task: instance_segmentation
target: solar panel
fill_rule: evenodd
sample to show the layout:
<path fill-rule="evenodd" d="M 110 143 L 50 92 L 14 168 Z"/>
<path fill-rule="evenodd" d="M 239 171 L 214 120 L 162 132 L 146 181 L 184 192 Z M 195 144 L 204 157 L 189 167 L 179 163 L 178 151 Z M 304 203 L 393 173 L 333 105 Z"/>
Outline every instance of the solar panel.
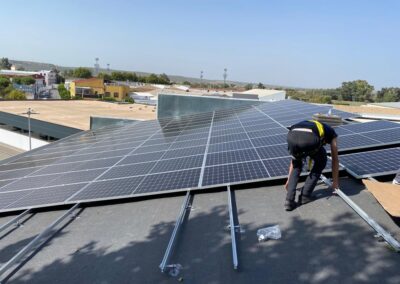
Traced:
<path fill-rule="evenodd" d="M 343 155 L 340 156 L 340 162 L 354 177 L 358 178 L 362 178 L 371 176 L 375 176 L 393 174 L 399 170 L 400 166 L 399 162 L 400 160 L 400 148 L 389 148 L 391 149 L 378 150 L 366 152 Z"/>
<path fill-rule="evenodd" d="M 345 150 L 367 148 L 375 146 L 398 144 L 400 143 L 400 124 L 392 122 L 386 121 L 373 121 L 375 122 L 358 123 L 346 125 L 335 127 L 335 131 L 340 135 L 338 140 L 339 142 L 339 150 Z"/>
<path fill-rule="evenodd" d="M 288 121 L 310 119 L 315 112 L 328 111 L 329 107 L 316 106 L 301 102 L 288 100 L 283 102 L 265 103 L 258 106 L 250 106 L 155 121 L 147 121 L 115 127 L 108 127 L 82 133 L 29 152 L 4 162 L 0 166 L 0 212 L 32 207 L 48 206 L 57 204 L 131 197 L 141 195 L 158 194 L 165 191 L 185 190 L 189 188 L 198 189 L 206 187 L 285 177 L 287 173 L 290 159 L 287 152 L 285 126 Z M 355 131 L 342 129 L 353 135 Z"/>
<path fill-rule="evenodd" d="M 204 173 L 203 181 L 202 186 L 216 185 L 220 185 L 230 183 L 234 183 L 253 180 L 265 179 L 270 177 L 267 171 L 263 165 L 261 161 L 251 161 L 253 162 L 248 162 L 228 164 L 216 166 L 206 167 Z"/>

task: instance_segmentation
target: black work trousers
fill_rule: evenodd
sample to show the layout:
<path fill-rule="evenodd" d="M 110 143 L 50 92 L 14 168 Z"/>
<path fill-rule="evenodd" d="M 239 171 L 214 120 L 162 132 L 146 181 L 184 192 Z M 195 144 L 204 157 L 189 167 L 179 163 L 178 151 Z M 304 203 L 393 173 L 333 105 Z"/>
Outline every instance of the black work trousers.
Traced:
<path fill-rule="evenodd" d="M 321 147 L 319 151 L 310 158 L 314 161 L 313 166 L 306 180 L 302 190 L 301 194 L 305 196 L 311 196 L 312 193 L 320 177 L 322 172 L 326 165 L 327 161 L 327 154 L 325 148 Z M 293 169 L 289 177 L 289 181 L 288 183 L 286 200 L 295 201 L 296 189 L 303 166 L 303 159 L 293 159 L 292 161 Z"/>

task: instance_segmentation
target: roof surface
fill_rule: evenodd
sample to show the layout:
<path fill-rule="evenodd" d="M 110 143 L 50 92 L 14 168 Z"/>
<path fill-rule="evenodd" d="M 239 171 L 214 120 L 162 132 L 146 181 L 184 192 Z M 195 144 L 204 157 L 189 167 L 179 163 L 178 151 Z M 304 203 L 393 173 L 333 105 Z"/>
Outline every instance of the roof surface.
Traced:
<path fill-rule="evenodd" d="M 14 156 L 20 153 L 25 152 L 23 150 L 16 148 L 0 142 L 0 160 L 6 159 L 10 157 Z"/>
<path fill-rule="evenodd" d="M 282 207 L 285 194 L 282 186 L 271 186 L 234 191 L 240 225 L 243 231 L 238 242 L 239 260 L 239 271 L 233 271 L 232 264 L 230 236 L 226 227 L 229 223 L 227 200 L 227 193 L 223 191 L 195 195 L 192 210 L 179 235 L 178 244 L 172 257 L 172 263 L 178 263 L 184 266 L 179 276 L 185 283 L 400 283 L 399 269 L 400 257 L 373 237 L 374 231 L 355 214 L 339 197 L 331 196 L 324 186 L 316 189 L 318 200 L 286 213 Z M 183 200 L 185 196 L 172 196 L 164 198 L 85 208 L 77 218 L 66 226 L 45 246 L 16 272 L 6 283 L 176 283 L 179 279 L 161 273 L 158 267 L 165 251 Z M 0 261 L 5 262 L 64 211 L 52 211 L 35 214 L 20 227 L 0 235 L 1 240 Z M 372 217 L 396 236 L 400 237 L 400 230 L 371 196 L 360 183 L 344 177 L 341 181 L 342 189 Z M 282 230 L 282 239 L 258 243 L 256 235 L 257 229 L 277 224 Z M 13 217 L 0 218 L 1 225 Z"/>
<path fill-rule="evenodd" d="M 286 92 L 282 90 L 264 89 L 250 89 L 252 90 L 248 90 L 240 93 L 245 94 L 255 94 L 261 97 L 266 96 L 275 95 L 275 94 L 284 92 Z"/>
<path fill-rule="evenodd" d="M 387 115 L 400 116 L 400 109 L 396 109 L 378 106 L 370 105 L 352 106 L 338 105 L 334 105 L 334 108 L 337 109 L 344 111 L 363 114 L 363 113 L 372 114 L 378 114 Z"/>
<path fill-rule="evenodd" d="M 81 129 L 87 131 L 90 127 L 90 116 L 127 117 L 125 118 L 139 119 L 143 119 L 147 120 L 156 118 L 155 107 L 138 104 L 118 104 L 105 102 L 86 100 L 72 100 L 68 101 L 2 101 L 0 105 L 0 111 L 21 115 L 23 113 L 30 107 L 39 113 L 32 116 L 36 119 L 42 120 L 58 124 Z"/>

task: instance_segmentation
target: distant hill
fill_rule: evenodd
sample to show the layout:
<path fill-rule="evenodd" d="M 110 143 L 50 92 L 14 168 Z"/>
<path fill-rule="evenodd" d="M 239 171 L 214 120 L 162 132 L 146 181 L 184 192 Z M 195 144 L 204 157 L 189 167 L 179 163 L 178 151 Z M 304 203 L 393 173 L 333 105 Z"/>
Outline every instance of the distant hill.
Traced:
<path fill-rule="evenodd" d="M 9 59 L 10 62 L 18 67 L 22 67 L 24 70 L 29 71 L 47 70 L 56 69 L 61 71 L 74 69 L 78 67 L 69 67 L 46 63 L 27 61 L 13 60 Z M 193 83 L 199 83 L 202 81 L 198 78 L 189 77 L 178 75 L 173 75 L 167 74 L 171 81 L 179 83 L 186 81 Z M 115 71 L 134 72 L 140 76 L 146 76 L 150 74 L 145 72 L 138 71 L 118 70 L 114 69 L 110 69 L 110 72 Z M 223 83 L 223 80 L 209 80 L 203 79 L 203 83 L 212 84 L 219 84 Z M 227 84 L 234 84 L 240 86 L 244 86 L 250 82 L 230 81 L 228 79 Z M 287 88 L 282 86 L 281 86 L 264 84 L 266 88 Z M 107 72 L 107 70 L 103 68 L 100 68 L 100 72 Z M 86 67 L 91 69 L 94 67 Z M 259 84 L 258 83 L 251 83 L 252 84 Z"/>

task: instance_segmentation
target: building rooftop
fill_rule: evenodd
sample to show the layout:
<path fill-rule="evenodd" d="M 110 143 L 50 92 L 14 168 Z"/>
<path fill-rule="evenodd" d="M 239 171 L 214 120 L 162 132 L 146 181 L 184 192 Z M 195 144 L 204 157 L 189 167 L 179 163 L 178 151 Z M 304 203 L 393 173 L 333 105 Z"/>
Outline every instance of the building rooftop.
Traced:
<path fill-rule="evenodd" d="M 218 111 L 189 116 L 101 129 L 93 132 L 87 132 L 2 162 L 3 185 L 1 192 L 2 211 L 0 225 L 6 224 L 17 215 L 8 211 L 31 210 L 20 222 L 24 226 L 12 226 L 1 232 L 0 263 L 5 264 L 56 219 L 66 213 L 68 206 L 83 206 L 76 218 L 66 218 L 57 229 L 53 227 L 54 237 L 12 269 L 0 267 L 1 272 L 7 271 L 6 282 L 14 283 L 168 283 L 185 281 L 193 283 L 400 283 L 398 254 L 374 236 L 376 232 L 365 222 L 340 197 L 335 195 L 324 185 L 319 185 L 314 194 L 318 199 L 287 213 L 283 207 L 286 192 L 283 185 L 287 172 L 289 160 L 286 143 L 287 125 L 328 108 L 289 100 L 269 104 Z M 360 182 L 351 177 L 351 166 L 340 180 L 340 188 L 373 219 L 396 238 L 400 238 L 399 220 L 390 217 Z M 398 124 L 381 121 L 367 124 L 349 124 L 336 129 L 343 135 L 343 145 L 338 150 L 365 149 L 358 142 L 358 135 L 365 141 L 369 138 L 356 133 L 384 131 L 399 135 Z M 159 266 L 166 250 L 186 193 L 189 189 L 194 198 L 187 215 L 183 220 L 175 248 L 167 264 L 179 264 L 182 268 L 176 277 L 161 273 Z M 282 238 L 259 243 L 256 234 L 258 229 L 279 224 L 282 231 Z M 253 150 L 224 148 L 234 146 L 231 140 L 242 141 L 247 137 Z M 233 270 L 232 246 L 233 240 L 237 241 L 239 269 Z M 398 140 L 392 135 L 379 146 L 389 147 L 391 139 Z M 381 133 L 369 146 L 376 147 L 379 138 L 387 137 Z M 226 226 L 239 224 L 236 235 Z M 266 128 L 269 132 L 258 138 L 259 128 Z M 226 189 L 228 183 L 232 191 L 232 205 Z M 278 155 L 262 160 L 262 153 Z M 246 155 L 248 161 L 236 160 Z M 371 159 L 371 169 L 378 161 Z M 352 117 L 351 113 L 341 113 L 346 117 Z M 261 153 L 253 157 L 250 152 Z M 264 122 L 254 125 L 254 121 Z"/>
<path fill-rule="evenodd" d="M 40 113 L 32 116 L 36 119 L 43 120 L 49 122 L 84 130 L 88 130 L 90 127 L 90 116 L 122 117 L 136 119 L 142 119 L 147 120 L 156 118 L 155 107 L 139 104 L 118 104 L 105 102 L 86 100 L 72 100 L 68 101 L 2 101 L 0 105 L 0 111 L 21 115 L 19 114 L 26 112 L 29 107 Z"/>
<path fill-rule="evenodd" d="M 14 156 L 23 152 L 24 152 L 23 150 L 16 148 L 6 144 L 0 142 L 0 160 L 6 159 L 10 157 Z"/>
<path fill-rule="evenodd" d="M 334 108 L 337 109 L 344 111 L 362 114 L 376 114 L 385 115 L 400 116 L 400 109 L 385 107 L 374 105 L 369 104 L 367 105 L 356 106 L 338 105 L 334 105 Z"/>
<path fill-rule="evenodd" d="M 248 90 L 240 93 L 245 94 L 254 94 L 259 96 L 260 97 L 274 95 L 277 93 L 286 92 L 283 90 L 265 89 L 257 89 L 258 88 L 254 89 Z"/>
<path fill-rule="evenodd" d="M 238 249 L 240 269 L 236 272 L 232 267 L 230 235 L 226 227 L 229 223 L 227 192 L 223 191 L 195 194 L 192 209 L 178 237 L 178 243 L 171 260 L 182 265 L 182 270 L 177 278 L 160 273 L 159 265 L 165 251 L 184 197 L 180 195 L 103 206 L 89 207 L 80 212 L 79 217 L 66 226 L 35 255 L 26 262 L 9 278 L 7 283 L 155 283 L 175 283 L 179 280 L 188 283 L 400 283 L 399 256 L 374 238 L 374 231 L 338 197 L 333 195 L 323 186 L 319 186 L 316 191 L 318 199 L 291 212 L 285 212 L 283 208 L 285 193 L 282 186 L 269 186 L 234 191 L 239 221 L 242 231 L 238 240 Z M 1 235 L 0 261 L 4 262 L 10 258 L 44 228 L 65 211 L 40 212 L 28 217 L 23 227 L 15 227 Z M 363 189 L 363 185 L 349 178 L 341 178 L 342 189 L 377 221 L 396 236 L 400 236 L 399 228 L 377 203 L 370 194 Z M 281 239 L 259 243 L 256 235 L 257 229 L 278 224 L 283 234 Z M 13 216 L 0 218 L 1 225 Z"/>

